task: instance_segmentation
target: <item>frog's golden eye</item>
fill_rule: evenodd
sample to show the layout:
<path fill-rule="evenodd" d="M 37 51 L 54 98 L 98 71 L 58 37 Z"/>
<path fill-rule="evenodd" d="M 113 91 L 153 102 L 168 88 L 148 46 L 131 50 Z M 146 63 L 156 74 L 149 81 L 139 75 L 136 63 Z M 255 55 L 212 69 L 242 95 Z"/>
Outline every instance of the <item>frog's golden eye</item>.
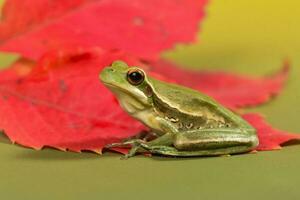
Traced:
<path fill-rule="evenodd" d="M 127 79 L 129 83 L 133 85 L 137 85 L 141 84 L 144 80 L 145 77 L 144 72 L 138 69 L 132 69 L 134 70 L 129 70 L 127 74 Z"/>

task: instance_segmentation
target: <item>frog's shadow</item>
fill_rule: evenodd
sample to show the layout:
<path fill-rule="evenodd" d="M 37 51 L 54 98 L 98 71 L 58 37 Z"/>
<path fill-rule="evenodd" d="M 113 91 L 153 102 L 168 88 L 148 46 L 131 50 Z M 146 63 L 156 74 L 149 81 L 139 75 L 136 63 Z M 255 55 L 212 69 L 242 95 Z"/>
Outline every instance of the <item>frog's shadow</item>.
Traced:
<path fill-rule="evenodd" d="M 170 162 L 171 161 L 173 162 L 186 160 L 190 160 L 207 159 L 215 159 L 219 157 L 215 156 L 200 156 L 186 157 L 180 156 L 182 157 L 172 156 L 166 156 L 156 155 L 152 155 L 151 158 L 152 160 L 157 161 L 166 161 Z"/>
<path fill-rule="evenodd" d="M 12 143 L 9 139 L 4 133 L 5 132 L 0 131 L 0 143 L 7 144 L 12 144 Z"/>

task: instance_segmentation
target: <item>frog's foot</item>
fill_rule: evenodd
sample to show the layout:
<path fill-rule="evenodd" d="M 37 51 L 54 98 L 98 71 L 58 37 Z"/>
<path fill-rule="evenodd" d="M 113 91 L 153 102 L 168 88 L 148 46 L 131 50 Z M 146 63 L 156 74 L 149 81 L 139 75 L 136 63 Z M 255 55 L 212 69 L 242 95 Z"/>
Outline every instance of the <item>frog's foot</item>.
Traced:
<path fill-rule="evenodd" d="M 138 139 L 131 139 L 133 140 L 124 141 L 126 142 L 117 143 L 113 143 L 105 146 L 106 148 L 123 147 L 127 147 L 131 146 L 131 148 L 128 153 L 123 157 L 126 159 L 127 159 L 134 156 L 138 151 L 143 149 L 142 146 L 145 142 L 144 140 Z"/>

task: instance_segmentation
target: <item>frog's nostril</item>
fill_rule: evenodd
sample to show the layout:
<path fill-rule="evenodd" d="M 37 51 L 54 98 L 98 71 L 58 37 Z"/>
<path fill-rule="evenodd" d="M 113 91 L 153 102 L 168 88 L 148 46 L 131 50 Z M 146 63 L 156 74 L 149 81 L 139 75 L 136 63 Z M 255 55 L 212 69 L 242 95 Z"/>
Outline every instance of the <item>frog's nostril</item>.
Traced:
<path fill-rule="evenodd" d="M 109 73 L 110 72 L 114 72 L 114 69 L 112 68 L 106 68 L 105 71 Z"/>
<path fill-rule="evenodd" d="M 111 68 L 109 68 L 110 73 L 111 72 L 115 72 L 115 69 Z"/>

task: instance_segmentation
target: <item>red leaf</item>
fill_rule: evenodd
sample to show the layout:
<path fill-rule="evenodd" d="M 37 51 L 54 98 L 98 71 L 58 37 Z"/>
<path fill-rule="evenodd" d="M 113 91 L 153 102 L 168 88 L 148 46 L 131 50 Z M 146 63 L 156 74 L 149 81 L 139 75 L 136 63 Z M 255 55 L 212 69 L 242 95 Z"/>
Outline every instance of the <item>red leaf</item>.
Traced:
<path fill-rule="evenodd" d="M 17 52 L 28 58 L 37 59 L 47 51 L 65 48 L 98 46 L 105 49 L 121 49 L 144 58 L 152 58 L 158 56 L 162 50 L 170 48 L 177 42 L 183 42 L 185 43 L 193 41 L 198 28 L 198 23 L 203 17 L 206 0 L 151 0 L 147 1 L 135 0 L 66 0 L 62 1 L 58 0 L 41 0 L 37 1 L 27 0 L 7 0 L 3 9 L 2 20 L 0 26 L 0 50 Z"/>
<path fill-rule="evenodd" d="M 118 141 L 123 138 L 136 134 L 142 128 L 141 124 L 127 115 L 121 109 L 111 93 L 99 82 L 98 75 L 102 67 L 110 65 L 112 61 L 119 59 L 124 60 L 132 64 L 139 64 L 139 62 L 128 56 L 118 53 L 109 54 L 98 51 L 82 53 L 70 56 L 56 56 L 61 54 L 49 54 L 28 76 L 15 79 L 3 80 L 1 78 L 9 72 L 13 74 L 15 67 L 0 74 L 0 113 L 0 126 L 12 141 L 30 147 L 39 149 L 45 146 L 49 146 L 64 150 L 68 149 L 73 151 L 88 150 L 99 152 L 105 144 Z"/>
<path fill-rule="evenodd" d="M 188 71 L 169 62 L 163 61 L 161 62 L 155 62 L 151 63 L 153 67 L 151 69 L 154 73 L 163 74 L 167 78 L 171 80 L 176 80 L 177 83 L 196 89 L 211 96 L 224 105 L 233 109 L 242 107 L 253 106 L 267 102 L 272 97 L 280 93 L 285 82 L 288 76 L 289 68 L 288 62 L 286 62 L 281 70 L 272 76 L 261 78 L 250 78 L 243 76 L 236 75 L 224 72 L 206 72 Z"/>
<path fill-rule="evenodd" d="M 243 118 L 247 120 L 252 126 L 256 128 L 258 135 L 260 144 L 257 148 L 257 150 L 262 151 L 280 149 L 283 144 L 293 140 L 297 140 L 300 141 L 300 134 L 294 134 L 283 131 L 277 130 L 273 128 L 265 122 L 263 117 L 261 115 L 257 114 L 245 114 L 247 115 L 243 115 Z"/>
<path fill-rule="evenodd" d="M 147 67 L 136 59 L 120 52 L 105 52 L 98 49 L 87 51 L 77 49 L 70 51 L 49 52 L 37 65 L 27 60 L 21 60 L 13 67 L 0 73 L 0 125 L 11 140 L 22 145 L 39 149 L 45 146 L 49 146 L 64 150 L 68 149 L 73 151 L 88 150 L 100 152 L 105 144 L 119 141 L 135 134 L 144 128 L 141 124 L 124 113 L 113 96 L 98 80 L 98 74 L 103 67 L 109 65 L 115 60 L 123 60 L 132 65 Z M 300 135 L 291 134 L 275 130 L 265 124 L 262 118 L 258 115 L 249 114 L 244 116 L 258 131 L 260 142 L 259 150 L 269 150 L 279 148 L 281 144 L 292 139 L 300 139 Z M 194 75 L 181 69 L 180 74 L 185 84 L 199 83 L 198 77 L 206 83 L 206 88 L 217 88 L 221 90 L 221 85 L 213 85 L 217 82 L 209 81 L 211 77 L 215 77 L 208 73 Z M 237 82 L 244 79 L 243 87 L 247 89 L 245 78 L 229 75 L 223 77 L 230 77 L 231 82 Z M 168 77 L 178 77 L 178 71 L 170 68 Z M 226 86 L 222 94 L 230 91 Z M 186 73 L 191 76 L 190 80 L 186 80 Z M 218 74 L 219 79 L 223 78 L 222 73 Z M 250 80 L 251 88 L 255 87 Z M 160 74 L 160 78 L 166 79 Z"/>
<path fill-rule="evenodd" d="M 22 58 L 21 58 L 17 61 L 19 62 L 16 62 L 7 69 L 5 70 L 1 70 L 0 82 L 15 80 L 19 79 L 21 77 L 28 75 L 36 64 L 35 62 L 28 59 Z"/>

